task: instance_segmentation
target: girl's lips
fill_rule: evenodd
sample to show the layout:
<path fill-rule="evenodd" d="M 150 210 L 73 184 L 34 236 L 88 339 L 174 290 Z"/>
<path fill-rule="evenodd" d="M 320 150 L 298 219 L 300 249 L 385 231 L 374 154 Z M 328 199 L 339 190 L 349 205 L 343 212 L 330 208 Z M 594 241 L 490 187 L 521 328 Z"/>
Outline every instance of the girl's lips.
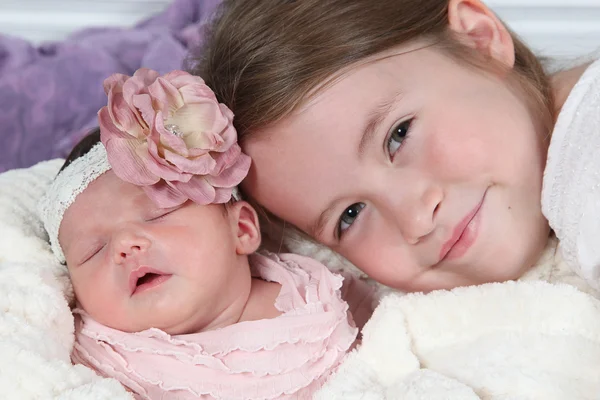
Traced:
<path fill-rule="evenodd" d="M 445 260 L 458 258 L 465 254 L 467 251 L 475 241 L 477 237 L 480 219 L 481 219 L 480 211 L 486 196 L 486 192 L 479 203 L 468 213 L 454 229 L 452 237 L 447 241 L 443 245 L 439 255 L 440 261 Z"/>
<path fill-rule="evenodd" d="M 146 266 L 142 266 L 130 272 L 129 283 L 130 295 L 137 294 L 147 290 L 151 289 L 160 285 L 169 279 L 172 275 L 163 272 Z"/>

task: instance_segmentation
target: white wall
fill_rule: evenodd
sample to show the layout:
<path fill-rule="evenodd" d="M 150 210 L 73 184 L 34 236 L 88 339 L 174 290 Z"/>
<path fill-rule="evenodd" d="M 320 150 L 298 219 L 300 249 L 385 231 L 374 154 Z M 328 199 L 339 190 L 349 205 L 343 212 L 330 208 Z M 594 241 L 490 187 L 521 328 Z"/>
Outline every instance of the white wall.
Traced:
<path fill-rule="evenodd" d="M 37 43 L 49 40 L 60 40 L 72 32 L 84 27 L 101 26 L 130 26 L 147 17 L 162 11 L 172 0 L 0 0 L 0 32 L 22 37 Z"/>
<path fill-rule="evenodd" d="M 86 26 L 129 26 L 142 19 L 165 8 L 171 0 L 0 0 L 0 32 L 21 36 L 37 43 L 47 40 L 58 40 L 65 37 L 68 33 Z M 551 56 L 577 56 L 600 50 L 600 0 L 484 0 L 518 33 L 535 49 Z"/>
<path fill-rule="evenodd" d="M 501 17 L 537 51 L 550 56 L 562 56 L 571 57 L 588 54 L 593 52 L 600 56 L 600 0 L 487 0 L 487 2 L 497 13 Z"/>

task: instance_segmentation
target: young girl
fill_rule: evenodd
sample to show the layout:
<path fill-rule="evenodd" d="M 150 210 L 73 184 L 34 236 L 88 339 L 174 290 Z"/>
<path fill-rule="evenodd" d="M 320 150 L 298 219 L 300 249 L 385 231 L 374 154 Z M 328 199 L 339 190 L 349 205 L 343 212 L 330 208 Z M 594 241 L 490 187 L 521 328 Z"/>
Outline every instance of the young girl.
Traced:
<path fill-rule="evenodd" d="M 246 201 L 230 201 L 233 189 L 247 173 L 251 161 L 237 146 L 231 111 L 219 104 L 201 79 L 178 70 L 161 77 L 153 71 L 141 69 L 132 78 L 116 74 L 104 83 L 110 102 L 99 113 L 101 132 L 88 136 L 74 150 L 41 203 L 41 213 L 55 255 L 68 266 L 76 297 L 76 342 L 72 358 L 106 376 L 115 378 L 142 399 L 226 398 L 239 399 L 310 398 L 353 345 L 358 332 L 340 293 L 342 278 L 329 272 L 321 263 L 297 255 L 254 254 L 261 242 L 256 212 Z"/>
<path fill-rule="evenodd" d="M 594 150 L 598 135 L 596 103 L 598 94 L 582 95 L 597 84 L 600 65 L 591 66 L 582 82 L 581 95 L 561 114 L 563 130 L 571 126 L 573 117 L 586 122 L 569 136 L 563 133 L 550 139 L 556 116 L 570 89 L 572 77 L 567 77 L 566 86 L 554 88 L 535 55 L 479 0 L 309 0 L 294 2 L 264 0 L 225 0 L 196 70 L 216 89 L 217 98 L 234 110 L 241 145 L 254 161 L 249 176 L 242 186 L 246 194 L 274 215 L 336 251 L 379 282 L 406 291 L 426 291 L 518 279 L 531 270 L 548 242 L 551 225 L 561 243 L 565 258 L 580 275 L 571 277 L 583 288 L 597 289 L 600 258 L 593 242 L 598 235 L 596 187 L 600 186 L 592 171 L 597 171 Z M 550 280 L 559 280 L 553 271 L 543 275 Z"/>

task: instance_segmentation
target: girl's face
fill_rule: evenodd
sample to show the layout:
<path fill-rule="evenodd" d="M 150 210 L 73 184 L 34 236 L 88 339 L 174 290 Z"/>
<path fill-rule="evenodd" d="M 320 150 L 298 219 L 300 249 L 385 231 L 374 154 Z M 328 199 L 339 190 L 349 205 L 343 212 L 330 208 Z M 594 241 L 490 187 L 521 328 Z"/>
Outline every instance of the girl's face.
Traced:
<path fill-rule="evenodd" d="M 321 91 L 298 112 L 259 133 L 245 143 L 245 150 L 253 159 L 253 167 L 244 188 L 269 210 L 340 253 L 376 280 L 404 291 L 425 291 L 518 278 L 538 257 L 546 242 L 549 229 L 541 213 L 540 198 L 546 145 L 523 101 L 509 89 L 503 78 L 481 73 L 461 65 L 434 49 L 424 48 L 354 67 L 333 85 Z"/>
<path fill-rule="evenodd" d="M 225 211 L 222 205 L 200 206 L 190 202 L 171 209 L 157 209 L 140 187 L 123 182 L 109 171 L 90 184 L 66 212 L 60 228 L 59 239 L 65 255 L 78 302 L 98 322 L 113 328 L 128 332 L 141 331 L 154 326 L 171 334 L 189 333 L 228 324 L 227 315 L 244 306 L 250 290 L 251 277 L 246 255 L 256 249 L 260 240 L 254 211 L 244 202 L 235 203 Z"/>

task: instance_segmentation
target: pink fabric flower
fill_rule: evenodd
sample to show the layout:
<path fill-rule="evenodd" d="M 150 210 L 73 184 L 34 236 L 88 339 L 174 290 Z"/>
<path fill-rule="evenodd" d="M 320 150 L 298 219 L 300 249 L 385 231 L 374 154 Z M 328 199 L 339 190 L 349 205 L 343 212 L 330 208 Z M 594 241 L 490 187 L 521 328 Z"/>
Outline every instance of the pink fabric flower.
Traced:
<path fill-rule="evenodd" d="M 212 91 L 201 78 L 182 71 L 174 71 L 161 76 L 155 71 L 142 67 L 131 77 L 121 74 L 115 74 L 105 80 L 104 89 L 108 96 L 108 105 L 102 108 L 98 114 L 102 142 L 106 148 L 109 161 L 114 172 L 120 179 L 142 187 L 150 198 L 160 207 L 167 208 L 181 204 L 189 199 L 199 204 L 222 203 L 230 200 L 233 188 L 246 177 L 251 161 L 249 157 L 242 153 L 237 141 L 237 133 L 232 123 L 234 114 L 224 105 L 219 103 Z"/>

